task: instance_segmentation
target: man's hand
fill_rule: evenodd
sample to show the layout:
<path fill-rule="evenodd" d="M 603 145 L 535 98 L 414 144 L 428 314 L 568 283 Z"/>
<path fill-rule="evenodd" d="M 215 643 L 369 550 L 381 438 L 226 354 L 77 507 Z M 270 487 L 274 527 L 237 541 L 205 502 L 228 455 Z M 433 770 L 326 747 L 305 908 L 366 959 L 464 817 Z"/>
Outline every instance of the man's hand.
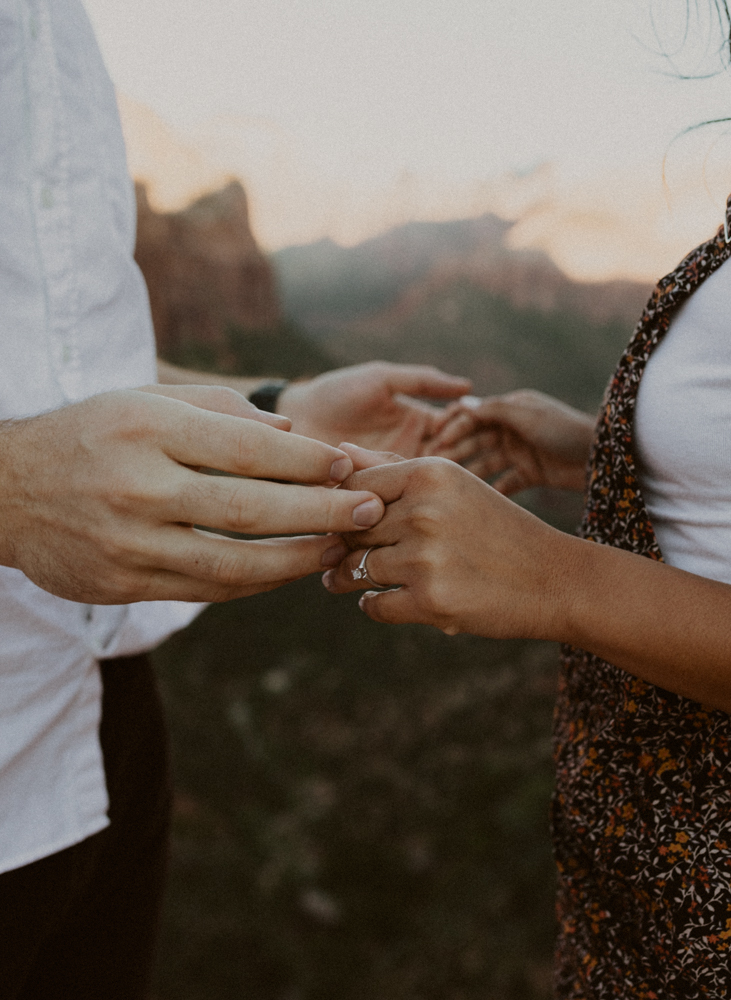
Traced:
<path fill-rule="evenodd" d="M 346 552 L 340 540 L 319 535 L 372 527 L 384 513 L 382 500 L 370 492 L 331 489 L 350 474 L 354 464 L 344 452 L 325 444 L 285 432 L 288 420 L 259 412 L 239 394 L 221 387 L 155 387 L 106 393 L 40 416 L 0 424 L 0 563 L 19 569 L 39 586 L 63 598 L 89 603 L 112 604 L 161 599 L 218 601 L 270 589 L 338 562 Z M 194 524 L 249 534 L 309 533 L 306 537 L 240 541 L 197 530 Z M 210 468 L 249 477 L 245 479 L 204 475 L 199 468 Z"/>
<path fill-rule="evenodd" d="M 279 398 L 278 412 L 290 417 L 297 433 L 333 444 L 346 440 L 369 449 L 396 452 L 408 458 L 422 454 L 426 443 L 440 430 L 445 418 L 445 411 L 408 397 L 424 397 L 434 399 L 453 399 L 469 391 L 469 380 L 445 374 L 430 366 L 400 365 L 383 362 L 373 362 L 326 373 L 309 381 L 289 385 Z"/>
<path fill-rule="evenodd" d="M 531 390 L 521 390 L 501 396 L 480 399 L 468 397 L 448 407 L 446 424 L 435 439 L 427 444 L 425 453 L 459 462 L 481 478 L 498 477 L 493 483 L 494 488 L 506 495 L 534 486 L 545 486 L 580 491 L 585 488 L 586 465 L 596 422 L 594 418 L 542 393 Z"/>

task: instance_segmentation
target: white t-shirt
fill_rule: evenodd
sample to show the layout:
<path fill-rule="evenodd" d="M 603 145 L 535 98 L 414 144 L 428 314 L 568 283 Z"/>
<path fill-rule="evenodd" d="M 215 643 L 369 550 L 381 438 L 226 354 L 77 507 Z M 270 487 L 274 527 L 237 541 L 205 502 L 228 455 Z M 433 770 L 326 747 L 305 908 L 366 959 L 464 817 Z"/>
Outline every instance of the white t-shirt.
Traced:
<path fill-rule="evenodd" d="M 663 341 L 655 348 L 641 380 L 636 404 L 635 437 L 641 488 L 665 562 L 695 574 L 731 584 L 731 259 L 710 276 L 678 310 Z"/>
<path fill-rule="evenodd" d="M 156 380 L 154 340 L 145 283 L 134 262 L 135 206 L 113 90 L 80 0 L 0 0 L 0 419 L 33 415 L 107 390 L 148 384 Z M 42 591 L 17 570 L 0 566 L 0 872 L 15 868 L 76 843 L 107 825 L 107 800 L 98 732 L 101 704 L 98 659 L 133 654 L 150 648 L 194 618 L 202 605 L 162 602 L 120 607 L 92 607 L 66 601 Z"/>

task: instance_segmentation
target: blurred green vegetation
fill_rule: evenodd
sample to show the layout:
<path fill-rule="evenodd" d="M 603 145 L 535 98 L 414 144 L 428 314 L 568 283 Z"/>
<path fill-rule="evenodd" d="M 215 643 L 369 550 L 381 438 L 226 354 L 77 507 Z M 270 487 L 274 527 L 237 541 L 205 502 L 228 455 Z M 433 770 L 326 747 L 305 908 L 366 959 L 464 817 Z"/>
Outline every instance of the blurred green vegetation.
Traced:
<path fill-rule="evenodd" d="M 175 349 L 164 352 L 164 359 L 183 368 L 227 374 L 285 378 L 291 379 L 319 374 L 332 368 L 335 364 L 326 349 L 309 336 L 293 321 L 283 320 L 274 329 L 258 330 L 246 330 L 239 326 L 232 324 L 223 331 L 223 344 L 212 344 L 189 340 L 176 344 Z"/>
<path fill-rule="evenodd" d="M 477 395 L 501 393 L 520 387 L 529 387 L 554 395 L 583 410 L 596 410 L 609 376 L 629 338 L 628 325 L 617 320 L 594 324 L 583 317 L 564 311 L 545 312 L 534 308 L 517 308 L 506 298 L 491 293 L 464 279 L 429 292 L 415 309 L 402 317 L 385 317 L 344 334 L 340 329 L 319 329 L 311 333 L 316 342 L 342 363 L 369 360 L 376 355 L 384 360 L 407 363 L 432 363 L 450 373 L 470 375 Z"/>
<path fill-rule="evenodd" d="M 269 593 L 209 609 L 184 633 L 174 637 L 154 655 L 172 727 L 177 793 L 172 865 L 157 986 L 157 1000 L 541 1000 L 550 996 L 554 877 L 548 830 L 548 806 L 552 783 L 550 735 L 558 650 L 550 644 L 446 636 L 434 629 L 408 626 L 395 628 L 374 624 L 359 611 L 355 596 L 332 598 L 315 578 Z M 480 391 L 532 386 L 594 409 L 630 330 L 620 324 L 593 326 L 574 316 L 523 310 L 462 281 L 425 299 L 416 312 L 377 331 L 303 331 L 294 315 L 285 352 L 278 338 L 229 333 L 237 372 L 291 375 L 372 357 L 432 362 L 474 377 Z M 563 530 L 572 530 L 580 516 L 581 498 L 536 491 L 520 500 Z"/>
<path fill-rule="evenodd" d="M 187 632 L 170 640 L 156 655 L 173 730 L 178 793 L 172 873 L 165 927 L 158 996 L 179 1000 L 245 997 L 249 1000 L 370 1000 L 375 997 L 433 1000 L 547 997 L 552 939 L 553 870 L 547 828 L 547 805 L 551 786 L 550 719 L 557 651 L 549 644 L 489 641 L 417 627 L 388 628 L 368 621 L 352 596 L 333 598 L 312 578 L 272 593 L 209 609 Z"/>

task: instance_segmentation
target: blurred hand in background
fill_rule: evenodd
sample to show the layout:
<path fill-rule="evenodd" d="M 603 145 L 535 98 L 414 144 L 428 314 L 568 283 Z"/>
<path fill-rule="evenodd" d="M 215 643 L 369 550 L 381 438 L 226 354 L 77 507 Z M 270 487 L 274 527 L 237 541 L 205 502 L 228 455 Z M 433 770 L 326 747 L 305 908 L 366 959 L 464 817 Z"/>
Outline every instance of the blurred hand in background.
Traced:
<path fill-rule="evenodd" d="M 505 395 L 485 398 L 464 397 L 446 409 L 443 425 L 434 438 L 425 445 L 424 454 L 448 458 L 463 465 L 467 470 L 482 478 L 497 477 L 492 484 L 497 491 L 507 495 L 535 486 L 581 491 L 585 488 L 586 465 L 597 419 L 538 391 L 520 390 Z"/>
<path fill-rule="evenodd" d="M 371 450 L 394 452 L 407 458 L 423 455 L 453 412 L 425 403 L 421 399 L 454 400 L 470 390 L 471 382 L 467 379 L 446 374 L 431 366 L 394 364 L 380 361 L 334 370 L 307 381 L 291 383 L 280 395 L 277 412 L 291 418 L 293 432 L 334 445 L 344 439 Z"/>

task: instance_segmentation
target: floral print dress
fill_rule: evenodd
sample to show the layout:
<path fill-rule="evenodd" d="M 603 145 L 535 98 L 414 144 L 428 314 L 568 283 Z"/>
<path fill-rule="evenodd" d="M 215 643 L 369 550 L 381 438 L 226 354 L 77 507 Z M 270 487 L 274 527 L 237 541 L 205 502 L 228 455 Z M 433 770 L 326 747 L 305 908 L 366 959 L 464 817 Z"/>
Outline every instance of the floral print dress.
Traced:
<path fill-rule="evenodd" d="M 555 723 L 556 790 L 552 808 L 552 826 L 559 873 L 556 990 L 558 1000 L 660 1000 L 731 996 L 731 717 L 645 682 L 583 650 L 564 646 Z M 666 333 L 676 308 L 731 255 L 722 226 L 716 236 L 689 254 L 673 272 L 660 281 L 643 314 L 605 395 L 590 459 L 588 497 L 581 533 L 585 538 L 659 561 L 663 560 L 640 490 L 633 452 L 633 418 L 639 383 L 650 355 Z M 726 210 L 726 226 L 731 225 L 731 196 Z"/>

